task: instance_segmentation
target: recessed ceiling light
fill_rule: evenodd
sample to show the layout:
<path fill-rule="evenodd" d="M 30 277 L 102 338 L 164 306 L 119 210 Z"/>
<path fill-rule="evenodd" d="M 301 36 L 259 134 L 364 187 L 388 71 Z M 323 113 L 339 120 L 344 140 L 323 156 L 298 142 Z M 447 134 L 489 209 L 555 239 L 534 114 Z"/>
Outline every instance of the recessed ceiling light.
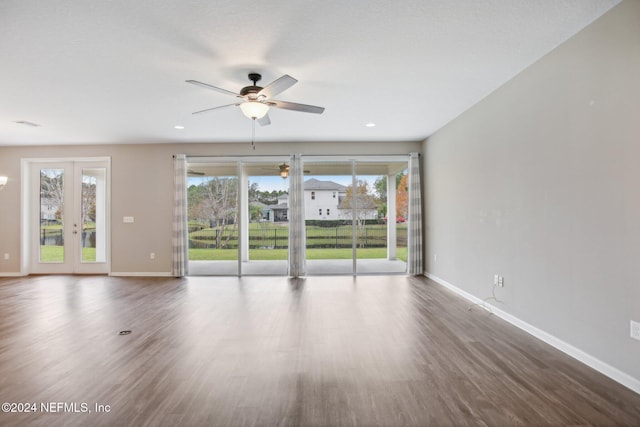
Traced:
<path fill-rule="evenodd" d="M 184 126 L 179 125 L 175 125 L 174 128 L 177 129 L 181 130 L 184 129 Z"/>
<path fill-rule="evenodd" d="M 364 126 L 369 127 L 374 127 L 377 125 L 374 123 L 368 123 Z"/>

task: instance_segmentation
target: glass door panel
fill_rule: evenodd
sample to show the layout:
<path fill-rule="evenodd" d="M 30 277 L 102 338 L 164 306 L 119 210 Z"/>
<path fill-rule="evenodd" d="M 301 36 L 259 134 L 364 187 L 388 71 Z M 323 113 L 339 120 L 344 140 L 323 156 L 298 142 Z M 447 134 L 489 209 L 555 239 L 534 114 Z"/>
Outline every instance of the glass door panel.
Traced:
<path fill-rule="evenodd" d="M 228 163 L 192 163 L 188 165 L 188 221 L 189 243 L 189 275 L 239 275 L 239 244 L 241 237 L 239 227 L 239 188 L 238 163 L 233 161 Z"/>
<path fill-rule="evenodd" d="M 304 194 L 306 233 L 306 248 L 307 270 L 309 275 L 332 274 L 352 274 L 354 270 L 354 246 L 352 212 L 350 206 L 350 199 L 348 195 L 348 189 L 352 186 L 353 178 L 353 162 L 349 161 L 338 162 L 334 161 L 315 162 L 311 160 L 305 162 Z"/>
<path fill-rule="evenodd" d="M 377 189 L 385 182 L 383 175 L 371 175 L 372 171 L 368 171 L 360 164 L 356 164 L 356 170 L 367 174 L 358 174 L 355 179 L 356 184 L 355 191 L 352 191 L 354 214 L 356 225 L 357 240 L 356 247 L 357 273 L 371 273 L 382 272 L 386 270 L 385 262 L 387 258 L 387 225 L 384 221 L 384 208 L 386 204 L 386 195 Z"/>
<path fill-rule="evenodd" d="M 356 164 L 356 187 L 354 209 L 357 230 L 356 265 L 357 274 L 396 273 L 406 273 L 406 243 L 402 247 L 398 245 L 402 228 L 406 240 L 406 227 L 404 217 L 398 214 L 399 205 L 406 204 L 406 190 L 403 194 L 397 189 L 401 182 L 406 182 L 403 171 L 406 167 L 406 162 L 373 162 L 361 161 Z M 399 212 L 406 216 L 404 211 Z"/>
<path fill-rule="evenodd" d="M 81 244 L 81 262 L 86 263 L 98 263 L 106 261 L 106 216 L 104 199 L 106 172 L 106 168 L 82 168 L 80 204 Z"/>
<path fill-rule="evenodd" d="M 242 275 L 286 275 L 288 270 L 288 235 L 289 231 L 288 206 L 288 190 L 289 186 L 288 173 L 289 163 L 286 158 L 280 161 L 262 162 L 242 162 L 243 175 L 247 183 L 247 196 L 242 208 L 246 210 L 246 219 L 241 223 L 246 224 L 243 228 L 248 231 L 244 234 L 245 244 L 241 253 L 243 257 L 242 270 Z"/>
<path fill-rule="evenodd" d="M 39 217 L 40 241 L 37 246 L 38 258 L 40 263 L 65 263 L 64 224 L 65 180 L 65 168 L 38 168 L 39 182 Z"/>

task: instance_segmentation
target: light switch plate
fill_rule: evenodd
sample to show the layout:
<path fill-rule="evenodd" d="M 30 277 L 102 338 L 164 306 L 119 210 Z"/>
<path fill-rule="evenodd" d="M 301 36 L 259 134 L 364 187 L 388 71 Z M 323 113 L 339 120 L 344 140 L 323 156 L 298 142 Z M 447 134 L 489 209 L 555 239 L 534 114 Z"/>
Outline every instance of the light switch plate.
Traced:
<path fill-rule="evenodd" d="M 127 216 L 123 217 L 123 223 L 134 223 L 134 217 L 130 216 Z"/>

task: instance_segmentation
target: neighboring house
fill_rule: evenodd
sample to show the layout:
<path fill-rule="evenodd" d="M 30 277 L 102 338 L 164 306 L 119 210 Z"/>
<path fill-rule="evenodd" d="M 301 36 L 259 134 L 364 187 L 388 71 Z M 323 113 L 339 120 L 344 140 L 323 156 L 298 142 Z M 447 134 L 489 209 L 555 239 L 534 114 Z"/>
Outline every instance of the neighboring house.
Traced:
<path fill-rule="evenodd" d="M 278 197 L 277 205 L 265 205 L 263 209 L 263 220 L 271 222 L 284 222 L 288 221 L 288 195 L 285 194 Z"/>
<path fill-rule="evenodd" d="M 347 187 L 332 181 L 321 181 L 314 178 L 304 181 L 304 196 L 305 220 L 334 220 L 341 219 L 338 211 L 340 202 L 346 195 Z"/>
<path fill-rule="evenodd" d="M 40 204 L 40 208 L 41 212 L 40 217 L 41 221 L 56 221 L 56 213 L 58 212 L 59 208 L 56 202 L 52 199 L 46 198 L 42 198 Z"/>
<path fill-rule="evenodd" d="M 312 178 L 304 182 L 304 194 L 305 216 L 305 220 L 331 220 L 350 219 L 352 214 L 351 209 L 346 209 L 342 206 L 347 193 L 347 187 L 332 181 L 323 181 Z M 263 210 L 263 219 L 267 221 L 276 222 L 288 221 L 288 195 L 283 195 L 279 197 L 277 205 L 267 205 Z M 358 219 L 376 219 L 378 216 L 377 206 L 370 203 L 358 211 Z"/>

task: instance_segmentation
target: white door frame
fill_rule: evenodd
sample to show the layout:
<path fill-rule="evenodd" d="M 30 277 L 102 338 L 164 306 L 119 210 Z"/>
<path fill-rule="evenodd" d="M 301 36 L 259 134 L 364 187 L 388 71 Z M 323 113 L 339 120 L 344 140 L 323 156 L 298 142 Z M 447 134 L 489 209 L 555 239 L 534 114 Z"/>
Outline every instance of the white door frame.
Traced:
<path fill-rule="evenodd" d="M 33 251 L 37 249 L 33 247 L 33 225 L 32 216 L 34 215 L 31 200 L 31 194 L 33 184 L 31 174 L 33 164 L 52 163 L 81 163 L 101 162 L 105 164 L 106 170 L 105 219 L 106 233 L 105 237 L 106 251 L 106 257 L 103 270 L 96 274 L 107 274 L 111 272 L 111 174 L 111 157 L 67 157 L 63 158 L 27 158 L 21 159 L 21 260 L 20 271 L 21 275 L 27 275 L 32 273 L 31 262 Z M 75 273 L 87 273 L 80 270 Z"/>

